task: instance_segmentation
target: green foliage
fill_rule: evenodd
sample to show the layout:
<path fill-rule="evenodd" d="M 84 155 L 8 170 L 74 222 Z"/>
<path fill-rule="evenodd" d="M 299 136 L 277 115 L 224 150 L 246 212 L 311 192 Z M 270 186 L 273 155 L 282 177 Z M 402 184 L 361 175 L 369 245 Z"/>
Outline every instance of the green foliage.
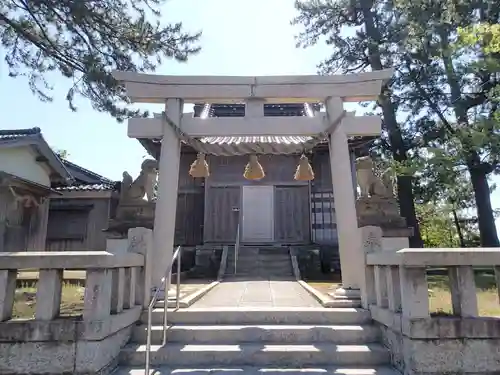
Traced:
<path fill-rule="evenodd" d="M 498 21 L 500 14 L 497 1 L 453 0 L 306 0 L 295 2 L 299 14 L 292 23 L 303 25 L 304 30 L 298 37 L 298 45 L 304 47 L 323 41 L 331 47 L 331 55 L 317 66 L 321 74 L 345 73 L 386 68 L 396 69 L 393 78 L 377 103 L 383 116 L 383 137 L 374 151 L 384 159 L 393 158 L 389 163 L 400 177 L 407 176 L 413 179 L 413 188 L 418 202 L 431 202 L 435 204 L 452 205 L 456 210 L 476 206 L 482 242 L 487 246 L 498 246 L 490 200 L 489 175 L 500 171 L 500 117 L 498 111 L 500 61 Z M 404 199 L 410 199 L 412 192 L 399 190 L 399 198 L 402 212 Z"/>
<path fill-rule="evenodd" d="M 303 26 L 303 30 L 297 37 L 297 46 L 305 48 L 324 42 L 330 49 L 330 55 L 317 65 L 319 74 L 343 74 L 397 67 L 402 62 L 402 42 L 405 30 L 401 17 L 401 12 L 397 11 L 392 0 L 298 0 L 294 3 L 299 15 L 291 23 Z M 421 245 L 413 201 L 412 182 L 412 172 L 415 168 L 412 164 L 412 135 L 404 120 L 400 121 L 396 118 L 401 99 L 393 93 L 399 90 L 400 73 L 397 69 L 393 78 L 389 83 L 372 110 L 383 115 L 383 128 L 381 140 L 376 143 L 377 147 L 372 151 L 385 160 L 394 159 L 394 163 L 389 162 L 398 173 L 397 184 L 401 213 L 415 230 L 415 236 L 411 239 L 413 247 Z"/>
<path fill-rule="evenodd" d="M 429 203 L 416 205 L 417 212 L 417 216 L 419 220 L 424 247 L 436 248 L 443 247 L 441 248 L 459 247 L 459 241 L 458 236 L 449 212 L 448 208 Z"/>
<path fill-rule="evenodd" d="M 190 34 L 184 31 L 181 23 L 162 25 L 160 21 L 165 18 L 159 10 L 166 0 L 102 0 L 86 1 L 64 0 L 2 0 L 0 4 L 0 38 L 11 77 L 22 76 L 27 77 L 30 89 L 43 101 L 51 101 L 51 86 L 48 80 L 48 73 L 56 71 L 73 82 L 66 96 L 71 109 L 76 110 L 74 99 L 78 94 L 90 100 L 94 109 L 103 112 L 108 112 L 119 121 L 141 112 L 127 110 L 127 99 L 123 87 L 117 84 L 111 74 L 113 70 L 140 72 L 152 72 L 166 57 L 183 63 L 200 49 L 197 43 L 201 33 Z"/>
<path fill-rule="evenodd" d="M 477 218 L 466 218 L 466 211 L 456 211 L 454 206 L 440 203 L 425 203 L 416 205 L 417 212 L 417 216 L 419 220 L 424 247 L 435 248 L 474 247 L 480 246 L 480 238 L 477 226 Z M 456 220 L 453 215 L 455 212 Z"/>
<path fill-rule="evenodd" d="M 467 47 L 465 48 L 475 47 L 480 48 L 484 54 L 489 56 L 500 53 L 500 24 L 495 24 L 481 23 L 463 28 L 458 28 L 458 32 L 460 47 Z"/>
<path fill-rule="evenodd" d="M 486 246 L 498 246 L 499 242 L 494 223 L 494 217 L 489 196 L 488 176 L 499 171 L 500 149 L 500 128 L 497 111 L 498 105 L 497 98 L 492 93 L 497 86 L 497 78 L 500 68 L 495 56 L 485 49 L 488 43 L 478 37 L 474 39 L 470 35 L 482 35 L 478 33 L 464 34 L 464 30 L 476 30 L 481 23 L 498 20 L 499 15 L 495 1 L 411 0 L 397 0 L 396 5 L 398 11 L 405 15 L 407 34 L 405 38 L 405 51 L 403 66 L 406 72 L 401 81 L 401 95 L 404 99 L 401 109 L 411 111 L 410 121 L 416 133 L 420 134 L 418 147 L 431 148 L 432 153 L 422 153 L 427 163 L 423 176 L 427 178 L 426 185 L 450 189 L 442 195 L 446 202 L 456 202 L 456 196 L 466 199 L 466 189 L 461 188 L 459 192 L 453 187 L 461 173 L 469 175 L 477 211 L 482 244 Z M 429 181 L 430 175 L 436 179 Z"/>
<path fill-rule="evenodd" d="M 67 150 L 61 149 L 53 149 L 54 153 L 61 159 L 68 159 L 69 155 L 69 152 Z"/>

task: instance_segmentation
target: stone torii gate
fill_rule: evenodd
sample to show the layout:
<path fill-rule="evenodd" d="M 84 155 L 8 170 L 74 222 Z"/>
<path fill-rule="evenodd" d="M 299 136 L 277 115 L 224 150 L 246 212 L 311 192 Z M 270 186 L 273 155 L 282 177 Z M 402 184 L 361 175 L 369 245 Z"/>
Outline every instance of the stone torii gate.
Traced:
<path fill-rule="evenodd" d="M 364 285 L 364 256 L 361 246 L 361 237 L 358 226 L 355 204 L 356 197 L 352 182 L 348 143 L 348 136 L 366 136 L 381 135 L 381 120 L 379 116 L 356 116 L 348 112 L 334 129 L 330 125 L 344 113 L 343 102 L 355 102 L 377 100 L 383 85 L 392 76 L 392 69 L 372 72 L 346 75 L 316 76 L 271 76 L 249 77 L 214 76 L 167 76 L 143 74 L 128 72 L 114 72 L 115 79 L 124 83 L 127 94 L 133 103 L 160 103 L 165 105 L 165 113 L 183 132 L 191 137 L 244 136 L 312 136 L 327 130 L 330 132 L 329 145 L 331 172 L 338 233 L 339 250 L 342 275 L 342 287 L 335 294 L 340 297 L 359 298 L 359 291 Z M 154 227 L 152 285 L 158 286 L 172 259 L 175 225 L 181 143 L 173 128 L 168 124 L 165 118 L 131 118 L 128 123 L 128 136 L 132 138 L 147 138 L 162 139 L 159 166 L 158 189 Z M 213 118 L 202 118 L 183 115 L 183 103 L 246 103 L 245 117 Z M 264 102 L 273 103 L 325 103 L 326 113 L 318 112 L 310 117 L 264 117 Z"/>

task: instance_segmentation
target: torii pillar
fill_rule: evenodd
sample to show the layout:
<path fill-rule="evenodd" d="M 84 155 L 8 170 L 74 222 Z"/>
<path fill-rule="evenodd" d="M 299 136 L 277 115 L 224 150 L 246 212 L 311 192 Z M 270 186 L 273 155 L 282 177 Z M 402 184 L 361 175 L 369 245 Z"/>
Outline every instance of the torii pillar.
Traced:
<path fill-rule="evenodd" d="M 153 256 L 151 281 L 151 285 L 156 286 L 160 286 L 162 278 L 168 276 L 168 271 L 172 265 L 176 215 L 178 192 L 179 174 L 180 154 L 181 144 L 179 139 L 172 128 L 168 125 L 164 118 L 162 118 L 163 136 L 161 142 L 161 154 L 159 162 L 157 198 L 155 212 L 153 236 Z M 183 101 L 180 99 L 167 99 L 165 103 L 165 111 L 171 120 L 180 125 L 183 111 Z M 165 288 L 165 300 L 167 299 L 170 281 L 167 277 Z"/>
<path fill-rule="evenodd" d="M 364 285 L 364 255 L 361 248 L 361 236 L 359 230 L 355 203 L 356 199 L 352 177 L 351 163 L 346 130 L 342 125 L 334 129 L 330 136 L 329 145 L 330 164 L 338 239 L 340 263 L 342 276 L 342 286 L 335 291 L 335 298 L 357 299 L 361 298 L 360 288 Z M 340 97 L 328 97 L 325 102 L 327 116 L 332 122 L 336 115 L 343 110 L 343 103 Z"/>

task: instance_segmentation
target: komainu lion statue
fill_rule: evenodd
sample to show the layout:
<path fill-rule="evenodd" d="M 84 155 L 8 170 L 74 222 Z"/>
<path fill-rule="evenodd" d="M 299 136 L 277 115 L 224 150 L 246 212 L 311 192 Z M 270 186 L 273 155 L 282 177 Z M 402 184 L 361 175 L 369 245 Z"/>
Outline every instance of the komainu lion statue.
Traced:
<path fill-rule="evenodd" d="M 387 170 L 379 177 L 375 174 L 373 161 L 370 156 L 356 158 L 356 165 L 357 181 L 360 188 L 360 197 L 365 198 L 374 196 L 385 197 L 394 197 L 394 189 L 392 179 L 391 171 Z"/>
<path fill-rule="evenodd" d="M 155 195 L 154 189 L 157 179 L 157 174 L 158 164 L 156 160 L 147 159 L 142 162 L 141 171 L 138 177 L 134 181 L 128 172 L 123 172 L 123 177 L 120 198 L 120 202 L 132 202 L 142 200 L 146 196 L 148 202 L 154 201 Z"/>

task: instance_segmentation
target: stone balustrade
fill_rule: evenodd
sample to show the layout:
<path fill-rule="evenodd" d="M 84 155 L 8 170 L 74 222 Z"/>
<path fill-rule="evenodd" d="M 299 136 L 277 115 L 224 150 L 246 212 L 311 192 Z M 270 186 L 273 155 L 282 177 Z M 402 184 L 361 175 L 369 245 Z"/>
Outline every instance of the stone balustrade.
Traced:
<path fill-rule="evenodd" d="M 491 267 L 495 272 L 497 283 L 497 288 L 500 296 L 500 249 L 490 248 L 469 248 L 465 249 L 403 249 L 396 252 L 390 252 L 370 253 L 366 255 L 367 271 L 367 297 L 370 305 L 398 313 L 407 318 L 426 318 L 430 317 L 427 275 L 427 268 L 444 268 L 448 270 L 450 289 L 452 301 L 453 316 L 466 318 L 478 317 L 478 305 L 474 273 L 473 267 Z"/>
<path fill-rule="evenodd" d="M 152 243 L 152 234 L 150 230 L 143 228 L 130 229 L 127 247 L 123 252 L 116 254 L 103 251 L 32 252 L 0 253 L 0 359 L 0 374 L 54 374 L 69 373 L 73 374 L 106 373 L 113 369 L 120 349 L 129 341 L 133 325 L 138 321 L 144 305 L 149 298 L 145 262 L 146 254 Z M 78 317 L 59 317 L 64 280 L 62 275 L 65 270 L 77 270 L 86 271 L 83 307 L 83 314 Z M 34 318 L 29 319 L 12 319 L 17 277 L 18 271 L 27 269 L 39 272 L 36 288 L 36 301 Z"/>
<path fill-rule="evenodd" d="M 35 320 L 48 321 L 58 318 L 61 302 L 64 270 L 82 270 L 86 272 L 84 302 L 83 321 L 91 321 L 107 319 L 111 314 L 117 314 L 141 304 L 141 299 L 138 274 L 144 262 L 143 255 L 131 253 L 116 255 L 103 251 L 69 251 L 67 252 L 21 252 L 0 254 L 0 322 L 11 320 L 13 309 L 17 275 L 19 270 L 26 269 L 39 272 L 36 295 L 36 301 Z"/>
<path fill-rule="evenodd" d="M 363 306 L 370 309 L 373 319 L 381 328 L 383 342 L 390 350 L 393 365 L 406 375 L 455 374 L 487 374 L 500 373 L 500 317 L 481 317 L 478 313 L 478 304 L 474 273 L 474 267 L 489 268 L 495 271 L 497 291 L 500 285 L 500 249 L 492 248 L 420 249 L 404 249 L 396 251 L 384 251 L 381 238 L 382 232 L 379 227 L 362 227 L 361 231 L 365 253 L 365 274 L 366 282 L 363 294 Z M 429 289 L 427 279 L 428 268 L 446 269 L 448 273 L 452 306 L 452 314 L 431 314 L 429 306 Z"/>

